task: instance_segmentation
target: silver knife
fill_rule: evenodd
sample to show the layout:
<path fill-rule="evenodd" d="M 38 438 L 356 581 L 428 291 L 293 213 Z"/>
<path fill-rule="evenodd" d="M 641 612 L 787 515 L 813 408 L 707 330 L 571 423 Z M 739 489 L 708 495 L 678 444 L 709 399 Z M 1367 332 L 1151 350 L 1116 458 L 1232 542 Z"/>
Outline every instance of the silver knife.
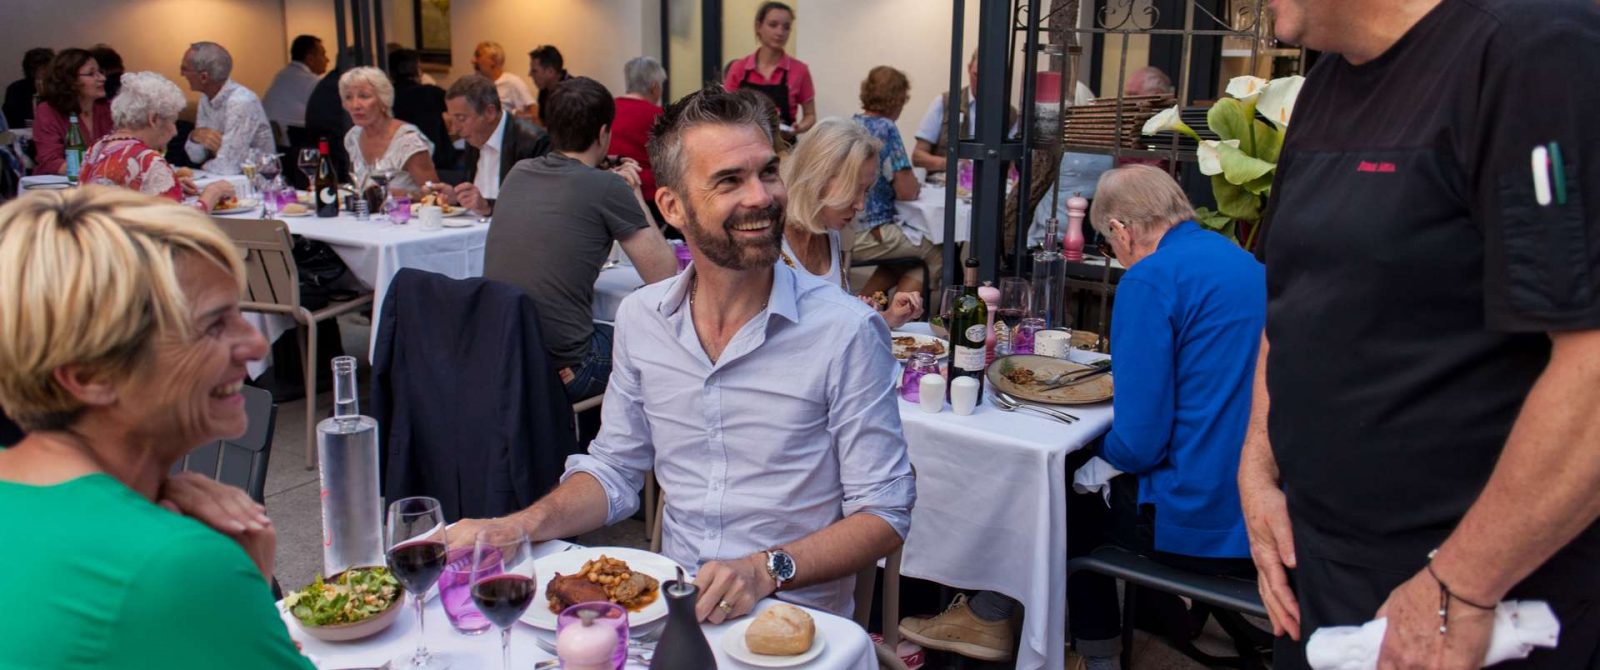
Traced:
<path fill-rule="evenodd" d="M 1088 372 L 1064 382 L 1040 389 L 1039 392 L 1046 392 L 1080 384 L 1091 379 L 1111 372 L 1110 367 L 1105 367 Z"/>

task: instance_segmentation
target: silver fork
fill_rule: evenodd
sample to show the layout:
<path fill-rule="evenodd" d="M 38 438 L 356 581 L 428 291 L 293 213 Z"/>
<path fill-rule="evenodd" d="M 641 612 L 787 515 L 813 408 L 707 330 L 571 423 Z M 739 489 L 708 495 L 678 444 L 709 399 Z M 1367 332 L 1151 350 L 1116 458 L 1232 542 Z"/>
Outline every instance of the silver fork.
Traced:
<path fill-rule="evenodd" d="M 1079 420 L 1076 416 L 1063 412 L 1021 402 L 1002 393 L 997 392 L 991 396 L 993 404 L 1004 412 L 1013 412 L 1019 409 L 1026 410 L 1069 424 Z"/>

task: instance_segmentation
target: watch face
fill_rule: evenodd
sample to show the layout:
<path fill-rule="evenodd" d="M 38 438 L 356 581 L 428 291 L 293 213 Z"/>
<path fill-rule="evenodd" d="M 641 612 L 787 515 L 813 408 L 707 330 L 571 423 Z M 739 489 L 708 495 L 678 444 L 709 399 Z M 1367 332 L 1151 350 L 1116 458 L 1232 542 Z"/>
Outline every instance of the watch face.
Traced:
<path fill-rule="evenodd" d="M 786 581 L 793 578 L 795 571 L 795 565 L 793 559 L 787 553 L 779 552 L 771 553 L 772 567 L 776 577 Z"/>

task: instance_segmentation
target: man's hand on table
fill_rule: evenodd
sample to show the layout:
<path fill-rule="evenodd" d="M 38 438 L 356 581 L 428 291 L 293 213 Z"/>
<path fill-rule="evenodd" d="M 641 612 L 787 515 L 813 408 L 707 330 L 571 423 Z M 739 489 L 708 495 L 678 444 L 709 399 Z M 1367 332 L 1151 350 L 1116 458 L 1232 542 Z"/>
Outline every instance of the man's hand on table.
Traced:
<path fill-rule="evenodd" d="M 1376 613 L 1377 618 L 1387 617 L 1388 623 L 1378 660 L 1379 670 L 1467 670 L 1480 668 L 1489 644 L 1494 622 L 1493 611 L 1479 609 L 1451 599 L 1448 606 L 1448 632 L 1442 636 L 1439 632 L 1441 621 L 1438 612 L 1441 585 L 1424 569 L 1395 589 Z"/>
<path fill-rule="evenodd" d="M 239 543 L 268 580 L 272 579 L 273 564 L 276 541 L 275 530 L 263 507 L 252 499 L 241 489 L 223 484 L 201 475 L 189 472 L 183 472 L 171 476 L 163 484 L 158 497 L 158 504 L 169 510 L 195 519 Z"/>
<path fill-rule="evenodd" d="M 765 553 L 758 553 L 730 561 L 711 561 L 703 565 L 697 575 L 694 583 L 701 589 L 696 606 L 696 616 L 699 621 L 717 624 L 749 614 L 758 602 L 776 591 L 776 584 L 767 571 Z"/>
<path fill-rule="evenodd" d="M 216 154 L 220 149 L 222 142 L 222 136 L 220 132 L 214 129 L 208 128 L 196 128 L 190 133 L 189 140 L 204 147 L 213 154 Z"/>

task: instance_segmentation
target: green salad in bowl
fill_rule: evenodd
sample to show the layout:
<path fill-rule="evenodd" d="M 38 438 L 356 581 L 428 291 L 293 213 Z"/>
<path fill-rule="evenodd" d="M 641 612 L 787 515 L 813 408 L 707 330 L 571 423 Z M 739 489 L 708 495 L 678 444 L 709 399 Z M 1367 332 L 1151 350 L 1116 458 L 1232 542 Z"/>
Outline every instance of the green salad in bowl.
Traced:
<path fill-rule="evenodd" d="M 404 594 L 397 580 L 383 567 L 351 568 L 325 581 L 319 574 L 313 583 L 300 590 L 291 592 L 284 597 L 284 606 L 307 631 L 322 639 L 354 639 L 378 632 L 391 623 Z M 331 638 L 318 632 L 327 631 Z"/>

